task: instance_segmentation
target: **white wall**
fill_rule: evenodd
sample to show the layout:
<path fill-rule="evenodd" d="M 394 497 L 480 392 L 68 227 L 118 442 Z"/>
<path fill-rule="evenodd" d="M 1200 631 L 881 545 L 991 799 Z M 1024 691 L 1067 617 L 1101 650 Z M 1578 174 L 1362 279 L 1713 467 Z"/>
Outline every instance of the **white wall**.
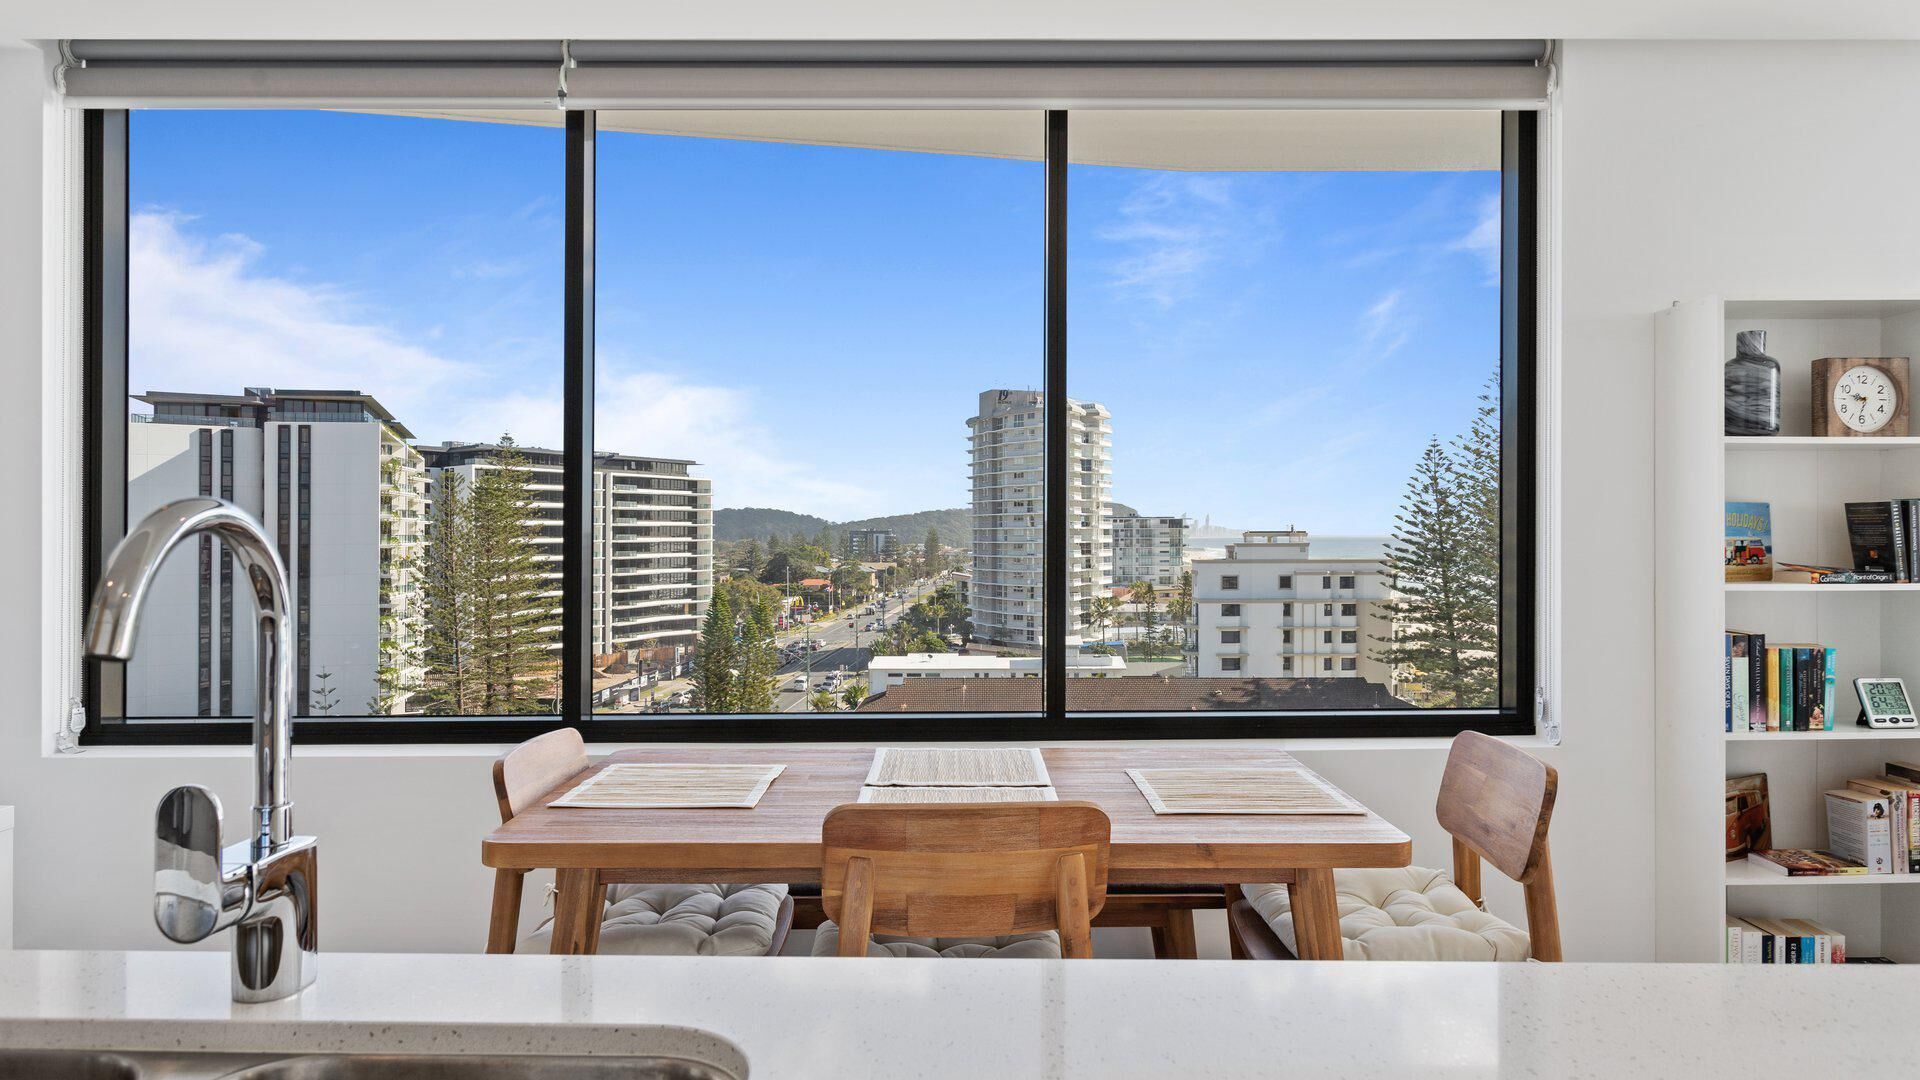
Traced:
<path fill-rule="evenodd" d="M 1561 591 L 1563 746 L 1542 753 L 1561 770 L 1561 807 L 1553 830 L 1566 949 L 1573 959 L 1632 959 L 1652 956 L 1653 747 L 1651 497 L 1651 312 L 1674 298 L 1698 295 L 1920 295 L 1920 209 L 1910 192 L 1920 152 L 1905 136 L 1908 118 L 1920 114 L 1920 44 L 1682 45 L 1575 42 L 1565 50 L 1560 132 L 1563 224 L 1559 240 L 1565 369 L 1560 449 L 1565 487 Z M 0 686 L 13 688 L 15 705 L 0 728 L 0 802 L 17 805 L 17 942 L 27 946 L 158 947 L 147 913 L 150 808 L 164 787 L 193 780 L 212 785 L 231 806 L 246 806 L 245 764 L 238 754 L 144 752 L 46 758 L 43 722 L 61 703 L 40 672 L 54 654 L 43 615 L 59 597 L 43 585 L 51 522 L 38 527 L 21 511 L 0 532 Z M 484 932 L 488 877 L 478 862 L 478 840 L 492 819 L 485 751 L 301 749 L 292 778 L 301 828 L 323 837 L 322 935 L 328 949 L 478 949 Z M 15 507 L 35 508 L 50 481 L 35 467 L 56 432 L 41 402 L 47 362 L 58 342 L 44 324 L 59 263 L 49 249 L 59 230 L 45 218 L 51 123 L 38 55 L 0 43 L 0 342 L 11 390 L 0 402 L 0 460 L 8 461 Z M 1415 836 L 1417 860 L 1443 862 L 1447 848 L 1431 817 L 1442 751 L 1425 745 L 1364 750 L 1314 749 L 1303 757 Z M 1503 887 L 1492 894 L 1497 909 L 1518 913 L 1518 895 Z"/>

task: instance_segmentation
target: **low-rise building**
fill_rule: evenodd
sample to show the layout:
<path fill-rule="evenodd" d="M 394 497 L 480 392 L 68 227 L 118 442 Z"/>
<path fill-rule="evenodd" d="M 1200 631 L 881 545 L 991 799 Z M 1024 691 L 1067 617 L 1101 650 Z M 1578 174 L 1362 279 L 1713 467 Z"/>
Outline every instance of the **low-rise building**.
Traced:
<path fill-rule="evenodd" d="M 869 662 L 868 681 L 871 692 L 878 693 L 913 680 L 930 679 L 1041 678 L 1041 660 L 1038 656 L 1005 657 L 954 653 L 914 653 L 901 656 L 875 656 Z M 1116 655 L 1070 653 L 1067 657 L 1067 673 L 1070 678 L 1105 678 L 1125 675 L 1125 660 Z"/>
<path fill-rule="evenodd" d="M 1227 545 L 1224 558 L 1193 560 L 1197 674 L 1202 677 L 1296 678 L 1356 678 L 1392 687 L 1392 668 L 1376 658 L 1383 640 L 1392 638 L 1392 620 L 1387 610 L 1392 595 L 1383 551 L 1372 554 L 1316 555 L 1306 531 L 1247 531 L 1240 542 Z"/>

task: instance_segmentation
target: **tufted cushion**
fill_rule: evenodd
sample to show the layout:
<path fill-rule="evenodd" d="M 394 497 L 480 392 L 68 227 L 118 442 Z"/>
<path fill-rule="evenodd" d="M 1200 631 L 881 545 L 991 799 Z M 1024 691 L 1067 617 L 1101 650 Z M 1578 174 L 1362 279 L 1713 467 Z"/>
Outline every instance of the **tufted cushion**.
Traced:
<path fill-rule="evenodd" d="M 1531 951 L 1527 933 L 1477 907 L 1444 871 L 1407 866 L 1403 868 L 1335 870 L 1334 879 L 1345 959 L 1402 960 L 1527 960 Z M 1249 904 L 1260 914 L 1290 951 L 1298 955 L 1287 887 L 1283 884 L 1242 885 Z"/>
<path fill-rule="evenodd" d="M 965 958 L 1061 958 L 1062 954 L 1057 933 L 1050 932 L 971 938 L 920 938 L 876 936 L 868 943 L 868 957 Z M 824 921 L 816 930 L 812 950 L 812 956 L 837 956 L 840 930 L 833 921 Z"/>
<path fill-rule="evenodd" d="M 610 886 L 600 933 L 600 955 L 765 955 L 772 941 L 780 906 L 787 893 L 786 885 L 627 884 Z M 551 918 L 517 948 L 521 952 L 545 952 L 550 948 Z"/>

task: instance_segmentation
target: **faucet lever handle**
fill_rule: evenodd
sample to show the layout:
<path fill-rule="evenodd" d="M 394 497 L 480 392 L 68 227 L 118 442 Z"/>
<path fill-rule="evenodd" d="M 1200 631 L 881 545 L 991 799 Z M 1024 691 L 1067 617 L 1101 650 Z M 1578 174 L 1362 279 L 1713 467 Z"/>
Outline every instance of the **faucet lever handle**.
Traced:
<path fill-rule="evenodd" d="M 156 814 L 155 883 L 154 915 L 157 926 L 167 938 L 180 943 L 196 943 L 240 920 L 249 906 L 248 867 L 242 864 L 230 869 L 224 866 L 221 846 L 222 812 L 219 800 L 207 787 L 187 785 L 172 789 L 160 801 Z"/>

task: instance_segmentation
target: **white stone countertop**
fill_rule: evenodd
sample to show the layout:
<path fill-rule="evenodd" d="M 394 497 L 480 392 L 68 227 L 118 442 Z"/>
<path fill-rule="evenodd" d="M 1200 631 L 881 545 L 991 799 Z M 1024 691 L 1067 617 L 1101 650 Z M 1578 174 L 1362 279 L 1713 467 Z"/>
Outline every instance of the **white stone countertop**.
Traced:
<path fill-rule="evenodd" d="M 243 1052 L 353 1051 L 675 1053 L 737 1069 L 740 1061 L 708 1031 L 739 1047 L 752 1079 L 851 1077 L 1127 1078 L 1164 1076 L 1402 1078 L 1775 1077 L 1894 1075 L 1913 1067 L 1913 1046 L 1897 1018 L 1920 991 L 1920 966 L 1805 968 L 1631 964 L 1514 965 L 1103 960 L 1009 961 L 326 954 L 315 986 L 293 1000 L 261 1005 L 232 1004 L 225 951 L 0 953 L 0 1046 Z"/>

